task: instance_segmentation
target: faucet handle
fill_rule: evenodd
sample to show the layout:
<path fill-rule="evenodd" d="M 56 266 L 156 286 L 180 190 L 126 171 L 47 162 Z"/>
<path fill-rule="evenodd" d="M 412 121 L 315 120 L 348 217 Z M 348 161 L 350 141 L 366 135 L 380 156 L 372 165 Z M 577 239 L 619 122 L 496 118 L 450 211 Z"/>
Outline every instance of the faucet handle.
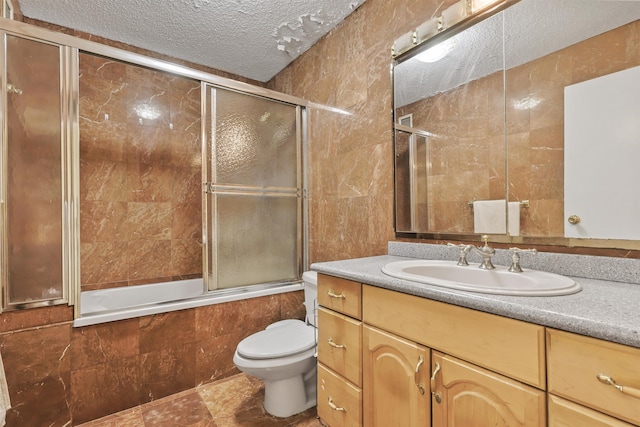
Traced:
<path fill-rule="evenodd" d="M 467 244 L 468 245 L 462 244 L 455 244 L 448 242 L 447 245 L 448 246 L 458 247 L 460 249 L 458 262 L 457 265 L 460 266 L 467 266 L 469 265 L 467 260 L 466 257 L 473 247 L 473 245 Z"/>
<path fill-rule="evenodd" d="M 529 249 L 522 249 L 515 247 L 509 249 L 512 253 L 512 263 L 508 271 L 513 272 L 518 272 L 518 273 L 523 271 L 520 265 L 520 253 L 529 253 L 536 254 L 537 250 L 533 248 Z"/>

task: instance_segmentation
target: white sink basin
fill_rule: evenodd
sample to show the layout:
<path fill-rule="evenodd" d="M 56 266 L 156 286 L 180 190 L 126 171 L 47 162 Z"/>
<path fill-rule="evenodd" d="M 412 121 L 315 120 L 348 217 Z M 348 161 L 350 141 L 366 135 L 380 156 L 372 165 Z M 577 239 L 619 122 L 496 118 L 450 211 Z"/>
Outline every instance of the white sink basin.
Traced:
<path fill-rule="evenodd" d="M 382 268 L 383 273 L 393 277 L 452 289 L 491 294 L 525 296 L 552 296 L 572 294 L 581 291 L 581 286 L 570 278 L 552 273 L 530 270 L 519 273 L 509 272 L 507 267 L 497 265 L 495 270 L 480 269 L 477 265 L 458 266 L 455 261 L 421 260 L 402 261 L 392 262 Z"/>

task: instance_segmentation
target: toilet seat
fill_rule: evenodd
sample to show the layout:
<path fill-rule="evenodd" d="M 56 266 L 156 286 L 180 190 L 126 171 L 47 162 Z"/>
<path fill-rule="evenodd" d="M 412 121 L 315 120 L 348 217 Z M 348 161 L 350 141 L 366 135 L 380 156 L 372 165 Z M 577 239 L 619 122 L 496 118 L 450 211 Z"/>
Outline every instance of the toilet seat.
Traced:
<path fill-rule="evenodd" d="M 273 325 L 267 329 L 256 333 L 242 340 L 237 347 L 237 354 L 248 359 L 271 359 L 290 356 L 310 349 L 316 346 L 315 333 L 315 328 L 307 325 L 303 321 L 295 320 Z"/>

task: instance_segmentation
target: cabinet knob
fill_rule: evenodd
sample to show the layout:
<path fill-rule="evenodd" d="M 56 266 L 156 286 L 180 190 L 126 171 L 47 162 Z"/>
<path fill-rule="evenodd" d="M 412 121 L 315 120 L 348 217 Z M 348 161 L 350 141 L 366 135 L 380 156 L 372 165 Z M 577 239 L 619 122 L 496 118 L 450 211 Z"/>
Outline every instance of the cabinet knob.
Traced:
<path fill-rule="evenodd" d="M 568 222 L 573 225 L 580 223 L 581 219 L 578 215 L 572 215 L 568 217 Z"/>

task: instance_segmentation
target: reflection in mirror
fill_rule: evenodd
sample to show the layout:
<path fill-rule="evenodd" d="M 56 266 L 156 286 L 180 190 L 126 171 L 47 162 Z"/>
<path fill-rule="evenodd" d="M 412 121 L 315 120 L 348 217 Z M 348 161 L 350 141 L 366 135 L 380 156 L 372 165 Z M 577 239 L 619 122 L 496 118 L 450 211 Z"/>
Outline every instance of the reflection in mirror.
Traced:
<path fill-rule="evenodd" d="M 447 39 L 435 47 L 401 57 L 394 67 L 395 118 L 412 114 L 411 128 L 396 123 L 396 169 L 405 138 L 410 139 L 413 131 L 428 135 L 425 160 L 415 157 L 407 161 L 406 165 L 426 164 L 426 218 L 414 218 L 408 224 L 406 212 L 417 213 L 422 200 L 415 198 L 415 190 L 396 191 L 397 232 L 461 234 L 481 233 L 479 221 L 489 221 L 494 234 L 539 238 L 539 243 L 570 244 L 569 238 L 602 239 L 590 245 L 611 246 L 605 239 L 640 240 L 640 193 L 625 191 L 617 201 L 613 199 L 611 189 L 625 182 L 638 182 L 640 176 L 632 175 L 636 169 L 627 159 L 637 159 L 640 109 L 636 96 L 622 96 L 640 93 L 632 70 L 640 65 L 640 2 L 608 0 L 521 0 L 508 8 Z M 398 179 L 419 174 L 395 170 Z M 616 241 L 616 247 L 629 247 L 624 242 Z"/>

